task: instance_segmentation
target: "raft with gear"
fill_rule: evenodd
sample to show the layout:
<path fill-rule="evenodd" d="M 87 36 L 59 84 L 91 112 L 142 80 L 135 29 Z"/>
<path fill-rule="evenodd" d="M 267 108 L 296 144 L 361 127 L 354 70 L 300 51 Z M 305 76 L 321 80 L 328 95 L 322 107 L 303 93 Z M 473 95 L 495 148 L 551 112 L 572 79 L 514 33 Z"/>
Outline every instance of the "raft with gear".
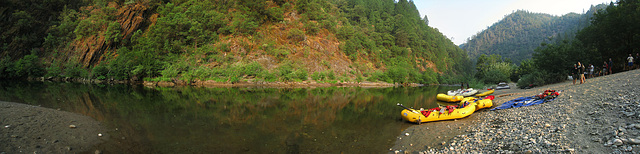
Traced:
<path fill-rule="evenodd" d="M 489 108 L 493 106 L 493 102 L 491 101 L 496 97 L 492 96 L 488 96 L 484 98 L 466 97 L 462 100 L 461 99 L 460 105 L 462 105 L 465 103 L 475 103 L 476 105 L 476 111 L 485 108 Z"/>
<path fill-rule="evenodd" d="M 447 95 L 452 96 L 462 96 L 466 97 L 470 96 L 475 95 L 478 91 L 472 88 L 468 88 L 470 89 L 465 89 L 451 90 L 447 92 Z"/>
<path fill-rule="evenodd" d="M 397 105 L 405 108 L 401 113 L 402 118 L 407 121 L 420 124 L 426 122 L 438 121 L 447 120 L 458 119 L 466 117 L 470 115 L 475 112 L 476 106 L 475 102 L 470 104 L 463 106 L 459 108 L 452 105 L 443 107 L 439 107 L 426 110 L 417 110 L 405 107 L 400 104 Z"/>
<path fill-rule="evenodd" d="M 418 110 L 406 107 L 401 104 L 396 104 L 405 109 L 401 111 L 402 118 L 407 121 L 420 124 L 425 122 L 429 122 L 447 120 L 458 119 L 466 117 L 472 114 L 476 111 L 485 108 L 490 108 L 493 104 L 492 100 L 496 97 L 493 96 L 489 96 L 482 98 L 468 97 L 464 98 L 460 101 L 459 105 L 449 105 L 425 110 L 423 109 Z"/>
<path fill-rule="evenodd" d="M 449 102 L 457 102 L 461 101 L 464 97 L 465 96 L 452 96 L 444 94 L 437 94 L 436 99 L 440 101 Z"/>

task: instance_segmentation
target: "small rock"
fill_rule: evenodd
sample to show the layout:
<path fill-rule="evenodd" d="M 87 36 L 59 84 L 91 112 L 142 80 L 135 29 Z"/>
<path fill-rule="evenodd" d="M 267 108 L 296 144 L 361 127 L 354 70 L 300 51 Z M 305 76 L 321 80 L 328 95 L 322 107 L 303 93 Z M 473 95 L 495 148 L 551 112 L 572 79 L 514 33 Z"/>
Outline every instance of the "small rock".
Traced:
<path fill-rule="evenodd" d="M 551 125 L 549 124 L 545 124 L 545 127 L 551 127 Z"/>
<path fill-rule="evenodd" d="M 622 132 L 625 132 L 627 130 L 625 128 L 621 127 L 619 127 L 618 130 Z"/>
<path fill-rule="evenodd" d="M 100 137 L 102 137 L 102 134 L 100 133 L 97 135 Z"/>
<path fill-rule="evenodd" d="M 405 133 L 405 136 L 409 136 L 410 134 L 409 133 Z"/>
<path fill-rule="evenodd" d="M 640 139 L 629 138 L 628 140 L 627 138 L 628 143 L 631 144 L 640 144 Z"/>
<path fill-rule="evenodd" d="M 4 128 L 9 128 L 10 126 L 11 125 L 8 125 L 4 126 Z"/>
<path fill-rule="evenodd" d="M 69 125 L 69 128 L 76 128 L 78 126 L 74 125 Z"/>
<path fill-rule="evenodd" d="M 619 146 L 623 144 L 623 141 L 619 139 L 614 139 L 613 141 L 613 145 Z"/>

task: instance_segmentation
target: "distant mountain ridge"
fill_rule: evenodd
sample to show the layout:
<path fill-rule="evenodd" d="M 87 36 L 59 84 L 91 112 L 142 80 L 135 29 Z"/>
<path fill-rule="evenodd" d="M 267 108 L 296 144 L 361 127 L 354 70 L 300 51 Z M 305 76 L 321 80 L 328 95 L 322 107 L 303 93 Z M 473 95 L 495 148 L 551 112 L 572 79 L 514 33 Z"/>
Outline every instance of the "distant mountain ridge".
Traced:
<path fill-rule="evenodd" d="M 519 64 L 521 60 L 529 59 L 534 51 L 540 44 L 546 41 L 558 41 L 566 39 L 570 39 L 574 37 L 576 32 L 590 24 L 590 19 L 597 10 L 607 7 L 607 5 L 602 4 L 597 6 L 592 6 L 588 11 L 583 14 L 571 13 L 560 16 L 555 16 L 543 13 L 534 13 L 523 10 L 519 10 L 506 16 L 501 20 L 488 28 L 469 38 L 465 43 L 460 45 L 460 48 L 467 51 L 471 59 L 475 59 L 479 56 L 483 54 L 487 55 L 496 54 L 500 55 L 506 59 L 510 59 L 514 63 Z"/>

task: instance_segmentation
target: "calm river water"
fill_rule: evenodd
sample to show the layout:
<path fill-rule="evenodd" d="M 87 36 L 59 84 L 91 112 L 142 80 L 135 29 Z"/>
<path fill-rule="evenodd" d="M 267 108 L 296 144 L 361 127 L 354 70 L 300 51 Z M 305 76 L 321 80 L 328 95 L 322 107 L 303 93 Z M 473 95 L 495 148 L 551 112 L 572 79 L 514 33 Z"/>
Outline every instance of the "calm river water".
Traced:
<path fill-rule="evenodd" d="M 360 88 L 356 87 L 342 88 L 299 88 L 293 89 L 271 88 L 209 88 L 189 87 L 167 88 L 147 88 L 142 86 L 122 85 L 92 85 L 69 83 L 14 82 L 0 82 L 0 100 L 29 104 L 87 115 L 101 122 L 110 129 L 110 140 L 96 148 L 108 153 L 383 153 L 393 146 L 397 136 L 405 129 L 414 124 L 402 121 L 400 115 L 401 108 L 395 105 L 401 103 L 409 107 L 422 107 L 429 108 L 438 106 L 435 95 L 458 87 L 429 86 L 425 87 L 373 88 Z"/>

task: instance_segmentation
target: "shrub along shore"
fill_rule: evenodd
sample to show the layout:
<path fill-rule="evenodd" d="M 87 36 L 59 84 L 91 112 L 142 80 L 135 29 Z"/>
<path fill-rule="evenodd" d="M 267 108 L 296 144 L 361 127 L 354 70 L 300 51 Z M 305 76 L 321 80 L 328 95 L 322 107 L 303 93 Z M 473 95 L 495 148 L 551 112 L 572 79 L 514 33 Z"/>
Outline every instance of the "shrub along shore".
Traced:
<path fill-rule="evenodd" d="M 299 82 L 295 81 L 291 82 L 270 82 L 249 80 L 237 82 L 217 82 L 213 80 L 207 80 L 203 81 L 199 80 L 188 82 L 182 80 L 168 81 L 151 81 L 127 80 L 114 80 L 108 79 L 102 80 L 96 79 L 74 78 L 67 77 L 63 78 L 51 77 L 46 78 L 44 77 L 39 77 L 35 78 L 28 78 L 28 81 L 51 82 L 71 82 L 87 84 L 141 84 L 148 87 L 168 87 L 185 86 L 208 87 L 281 87 L 286 88 L 323 87 L 390 87 L 407 86 L 411 87 L 424 86 L 424 84 L 412 83 L 401 84 L 397 83 L 375 82 L 363 81 L 365 82 L 353 82 L 329 81 L 325 82 L 321 81 L 303 81 Z"/>

